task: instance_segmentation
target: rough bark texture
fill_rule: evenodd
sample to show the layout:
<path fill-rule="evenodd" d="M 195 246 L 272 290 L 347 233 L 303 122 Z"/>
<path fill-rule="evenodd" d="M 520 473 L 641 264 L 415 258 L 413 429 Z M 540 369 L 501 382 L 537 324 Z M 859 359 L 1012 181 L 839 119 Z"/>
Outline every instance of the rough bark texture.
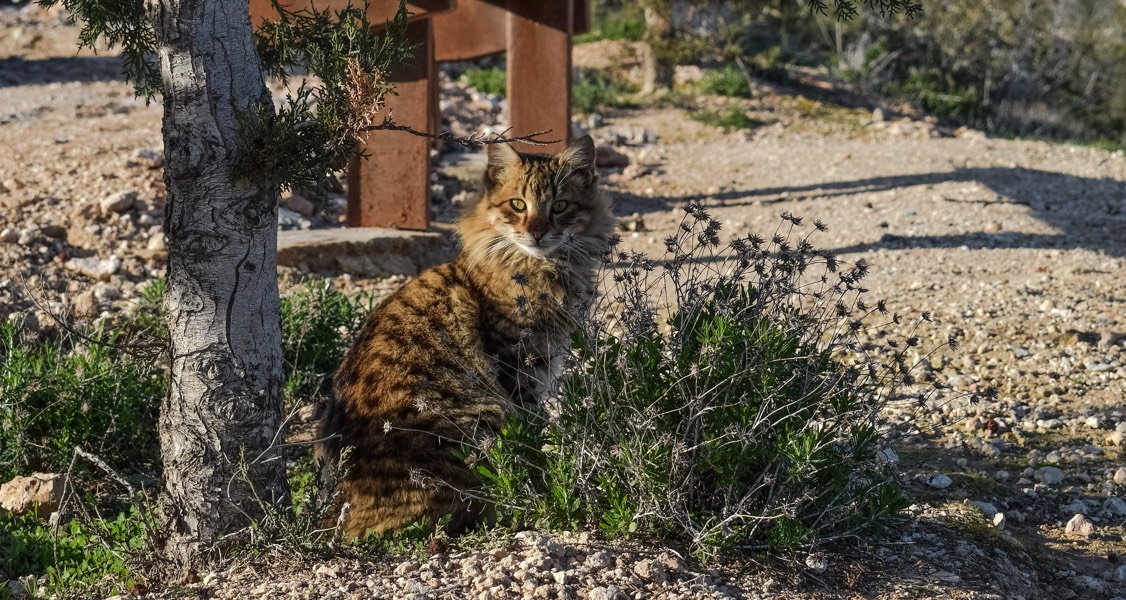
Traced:
<path fill-rule="evenodd" d="M 667 7 L 658 2 L 659 7 L 645 7 L 644 14 L 646 26 L 645 43 L 642 54 L 642 85 L 641 94 L 650 95 L 661 89 L 671 89 L 673 85 L 675 67 L 669 60 L 666 47 L 673 35 L 667 12 Z"/>
<path fill-rule="evenodd" d="M 171 391 L 161 408 L 160 429 L 164 475 L 161 507 L 165 536 L 161 553 L 180 574 L 198 568 L 218 534 L 229 534 L 262 512 L 261 504 L 283 501 L 288 497 L 280 449 L 276 448 L 282 425 L 279 301 L 276 279 L 276 195 L 250 180 L 232 176 L 230 165 L 239 145 L 236 111 L 270 103 L 251 36 L 247 0 L 148 0 L 148 12 L 156 27 L 165 106 L 163 125 L 168 195 L 166 223 L 169 264 L 165 300 L 171 337 Z"/>

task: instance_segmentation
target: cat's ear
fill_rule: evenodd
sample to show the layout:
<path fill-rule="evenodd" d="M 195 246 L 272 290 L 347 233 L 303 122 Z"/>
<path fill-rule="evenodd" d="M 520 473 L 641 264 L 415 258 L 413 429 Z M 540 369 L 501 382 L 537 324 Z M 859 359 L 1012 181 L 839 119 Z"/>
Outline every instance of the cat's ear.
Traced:
<path fill-rule="evenodd" d="M 592 139 L 589 135 L 585 135 L 574 142 L 565 150 L 558 157 L 560 164 L 565 164 L 577 171 L 594 171 L 596 154 L 594 143 Z"/>
<path fill-rule="evenodd" d="M 593 139 L 587 134 L 574 142 L 556 158 L 561 167 L 565 167 L 574 174 L 582 177 L 586 184 L 592 184 L 598 175 L 595 169 L 596 153 Z"/>
<path fill-rule="evenodd" d="M 494 184 L 500 181 L 503 173 L 509 168 L 520 164 L 522 159 L 517 151 L 509 144 L 505 142 L 488 144 L 487 154 L 486 183 L 490 185 Z"/>

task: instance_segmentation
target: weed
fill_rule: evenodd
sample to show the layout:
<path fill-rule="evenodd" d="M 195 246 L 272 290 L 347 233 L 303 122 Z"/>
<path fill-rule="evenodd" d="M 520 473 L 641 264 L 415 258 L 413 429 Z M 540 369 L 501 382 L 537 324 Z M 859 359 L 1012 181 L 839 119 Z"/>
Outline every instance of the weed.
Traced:
<path fill-rule="evenodd" d="M 128 591 L 137 579 L 130 566 L 129 555 L 139 553 L 145 545 L 145 532 L 143 519 L 135 507 L 110 519 L 98 519 L 88 523 L 73 520 L 57 527 L 44 523 L 34 516 L 14 516 L 0 513 L 0 556 L 5 556 L 5 567 L 12 578 L 27 576 L 27 580 L 44 579 L 46 589 L 63 596 L 82 592 L 86 595 L 99 597 Z"/>
<path fill-rule="evenodd" d="M 744 98 L 751 98 L 751 91 L 747 76 L 736 64 L 728 63 L 720 69 L 708 71 L 700 83 L 700 90 L 706 94 L 729 97 Z"/>
<path fill-rule="evenodd" d="M 744 109 L 738 106 L 732 106 L 720 111 L 689 111 L 689 118 L 713 127 L 721 128 L 725 130 L 746 129 L 752 129 L 766 125 L 766 122 L 749 117 Z"/>
<path fill-rule="evenodd" d="M 572 97 L 573 110 L 578 113 L 589 113 L 613 107 L 619 107 L 628 105 L 625 97 L 630 93 L 627 83 L 603 71 L 591 69 L 580 69 L 573 86 Z"/>
<path fill-rule="evenodd" d="M 76 446 L 81 445 L 102 457 L 114 468 L 151 466 L 157 455 L 156 410 L 167 387 L 166 376 L 151 363 L 135 358 L 117 344 L 123 330 L 106 332 L 98 329 L 83 338 L 67 337 L 57 343 L 24 341 L 13 324 L 2 324 L 0 330 L 0 478 L 7 479 L 30 470 L 59 470 L 66 467 Z"/>
<path fill-rule="evenodd" d="M 506 520 L 562 529 L 598 528 L 611 538 L 643 533 L 675 537 L 688 542 L 701 559 L 729 549 L 808 547 L 847 535 L 871 533 L 907 504 L 900 488 L 879 459 L 878 411 L 901 383 L 910 380 L 906 349 L 918 343 L 913 336 L 884 346 L 863 345 L 855 334 L 887 311 L 882 301 L 871 307 L 860 297 L 867 266 L 861 261 L 845 271 L 832 253 L 814 249 L 806 235 L 791 238 L 802 219 L 783 213 L 784 228 L 768 242 L 752 234 L 721 245 L 719 224 L 698 204 L 690 204 L 679 233 L 666 239 L 666 256 L 658 261 L 639 254 L 617 253 L 606 267 L 606 293 L 575 334 L 571 359 L 554 398 L 539 409 L 516 410 L 506 426 L 473 453 L 485 492 Z"/>
<path fill-rule="evenodd" d="M 496 66 L 488 68 L 471 68 L 465 71 L 459 79 L 459 83 L 467 87 L 472 87 L 483 93 L 490 94 L 502 97 L 506 96 L 506 72 L 501 68 Z"/>
<path fill-rule="evenodd" d="M 641 15 L 631 11 L 619 11 L 610 13 L 596 19 L 588 32 L 575 36 L 574 43 L 579 44 L 603 40 L 617 40 L 640 41 L 645 33 L 645 23 Z"/>
<path fill-rule="evenodd" d="M 281 301 L 281 319 L 283 358 L 286 374 L 285 393 L 291 401 L 301 398 L 308 398 L 322 392 L 341 360 L 352 335 L 357 332 L 374 304 L 375 296 L 368 294 L 346 295 L 334 289 L 330 280 L 309 282 Z"/>

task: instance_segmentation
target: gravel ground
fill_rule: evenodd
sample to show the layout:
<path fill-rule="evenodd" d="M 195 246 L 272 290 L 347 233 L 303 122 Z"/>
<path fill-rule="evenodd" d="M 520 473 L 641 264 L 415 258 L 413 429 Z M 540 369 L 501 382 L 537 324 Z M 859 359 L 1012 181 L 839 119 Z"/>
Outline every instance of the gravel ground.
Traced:
<path fill-rule="evenodd" d="M 920 332 L 924 348 L 939 346 L 952 332 L 964 340 L 958 352 L 946 348 L 922 360 L 921 372 L 962 392 L 996 387 L 997 400 L 971 403 L 953 394 L 894 404 L 887 414 L 900 433 L 891 443 L 914 503 L 886 539 L 876 544 L 833 547 L 804 561 L 730 564 L 708 569 L 657 543 L 609 544 L 593 538 L 522 532 L 441 548 L 406 559 L 263 559 L 209 575 L 186 589 L 151 596 L 235 598 L 837 598 L 1126 598 L 1126 460 L 1122 452 L 1126 416 L 1126 161 L 1122 153 L 1040 142 L 991 139 L 973 130 L 949 131 L 927 120 L 833 105 L 775 90 L 741 103 L 764 126 L 752 131 L 726 132 L 689 120 L 680 109 L 610 112 L 579 125 L 629 160 L 603 172 L 631 248 L 659 254 L 688 200 L 701 199 L 731 233 L 774 233 L 783 210 L 830 226 L 812 241 L 849 261 L 868 260 L 871 298 L 883 298 L 911 324 L 926 310 L 936 321 Z M 0 8 L 0 207 L 0 319 L 32 313 L 43 330 L 53 327 L 50 315 L 95 320 L 133 309 L 139 289 L 163 271 L 160 105 L 135 100 L 113 57 L 73 51 L 76 32 L 57 11 Z M 444 83 L 450 126 L 467 131 L 501 122 L 502 101 Z M 285 227 L 327 227 L 338 222 L 340 197 L 316 207 L 288 198 Z M 434 188 L 435 214 L 444 219 L 471 191 L 448 170 Z M 385 289 L 402 283 L 340 277 L 344 289 Z M 702 98 L 704 107 L 730 101 Z"/>

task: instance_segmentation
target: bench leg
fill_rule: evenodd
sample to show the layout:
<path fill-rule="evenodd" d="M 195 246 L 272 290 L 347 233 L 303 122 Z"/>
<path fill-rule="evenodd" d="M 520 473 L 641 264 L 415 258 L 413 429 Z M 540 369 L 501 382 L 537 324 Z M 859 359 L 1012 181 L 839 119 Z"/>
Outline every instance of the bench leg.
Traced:
<path fill-rule="evenodd" d="M 561 141 L 548 146 L 524 146 L 522 150 L 551 153 L 563 150 L 570 141 L 571 77 L 571 32 L 573 28 L 573 0 L 508 0 L 507 94 L 509 110 L 510 135 L 517 136 L 548 129 L 553 130 L 541 138 Z"/>
<path fill-rule="evenodd" d="M 348 166 L 348 203 L 347 218 L 349 226 L 425 229 L 429 226 L 430 151 L 432 140 L 404 132 L 377 131 L 371 133 L 363 149 L 368 158 L 353 159 Z M 398 95 L 388 95 L 387 105 L 393 112 L 395 122 L 421 131 L 436 133 L 436 127 L 431 102 L 436 81 L 433 60 L 433 43 L 432 26 L 427 18 L 408 24 L 407 43 L 418 45 L 415 55 L 407 64 L 401 65 L 391 77 Z"/>

